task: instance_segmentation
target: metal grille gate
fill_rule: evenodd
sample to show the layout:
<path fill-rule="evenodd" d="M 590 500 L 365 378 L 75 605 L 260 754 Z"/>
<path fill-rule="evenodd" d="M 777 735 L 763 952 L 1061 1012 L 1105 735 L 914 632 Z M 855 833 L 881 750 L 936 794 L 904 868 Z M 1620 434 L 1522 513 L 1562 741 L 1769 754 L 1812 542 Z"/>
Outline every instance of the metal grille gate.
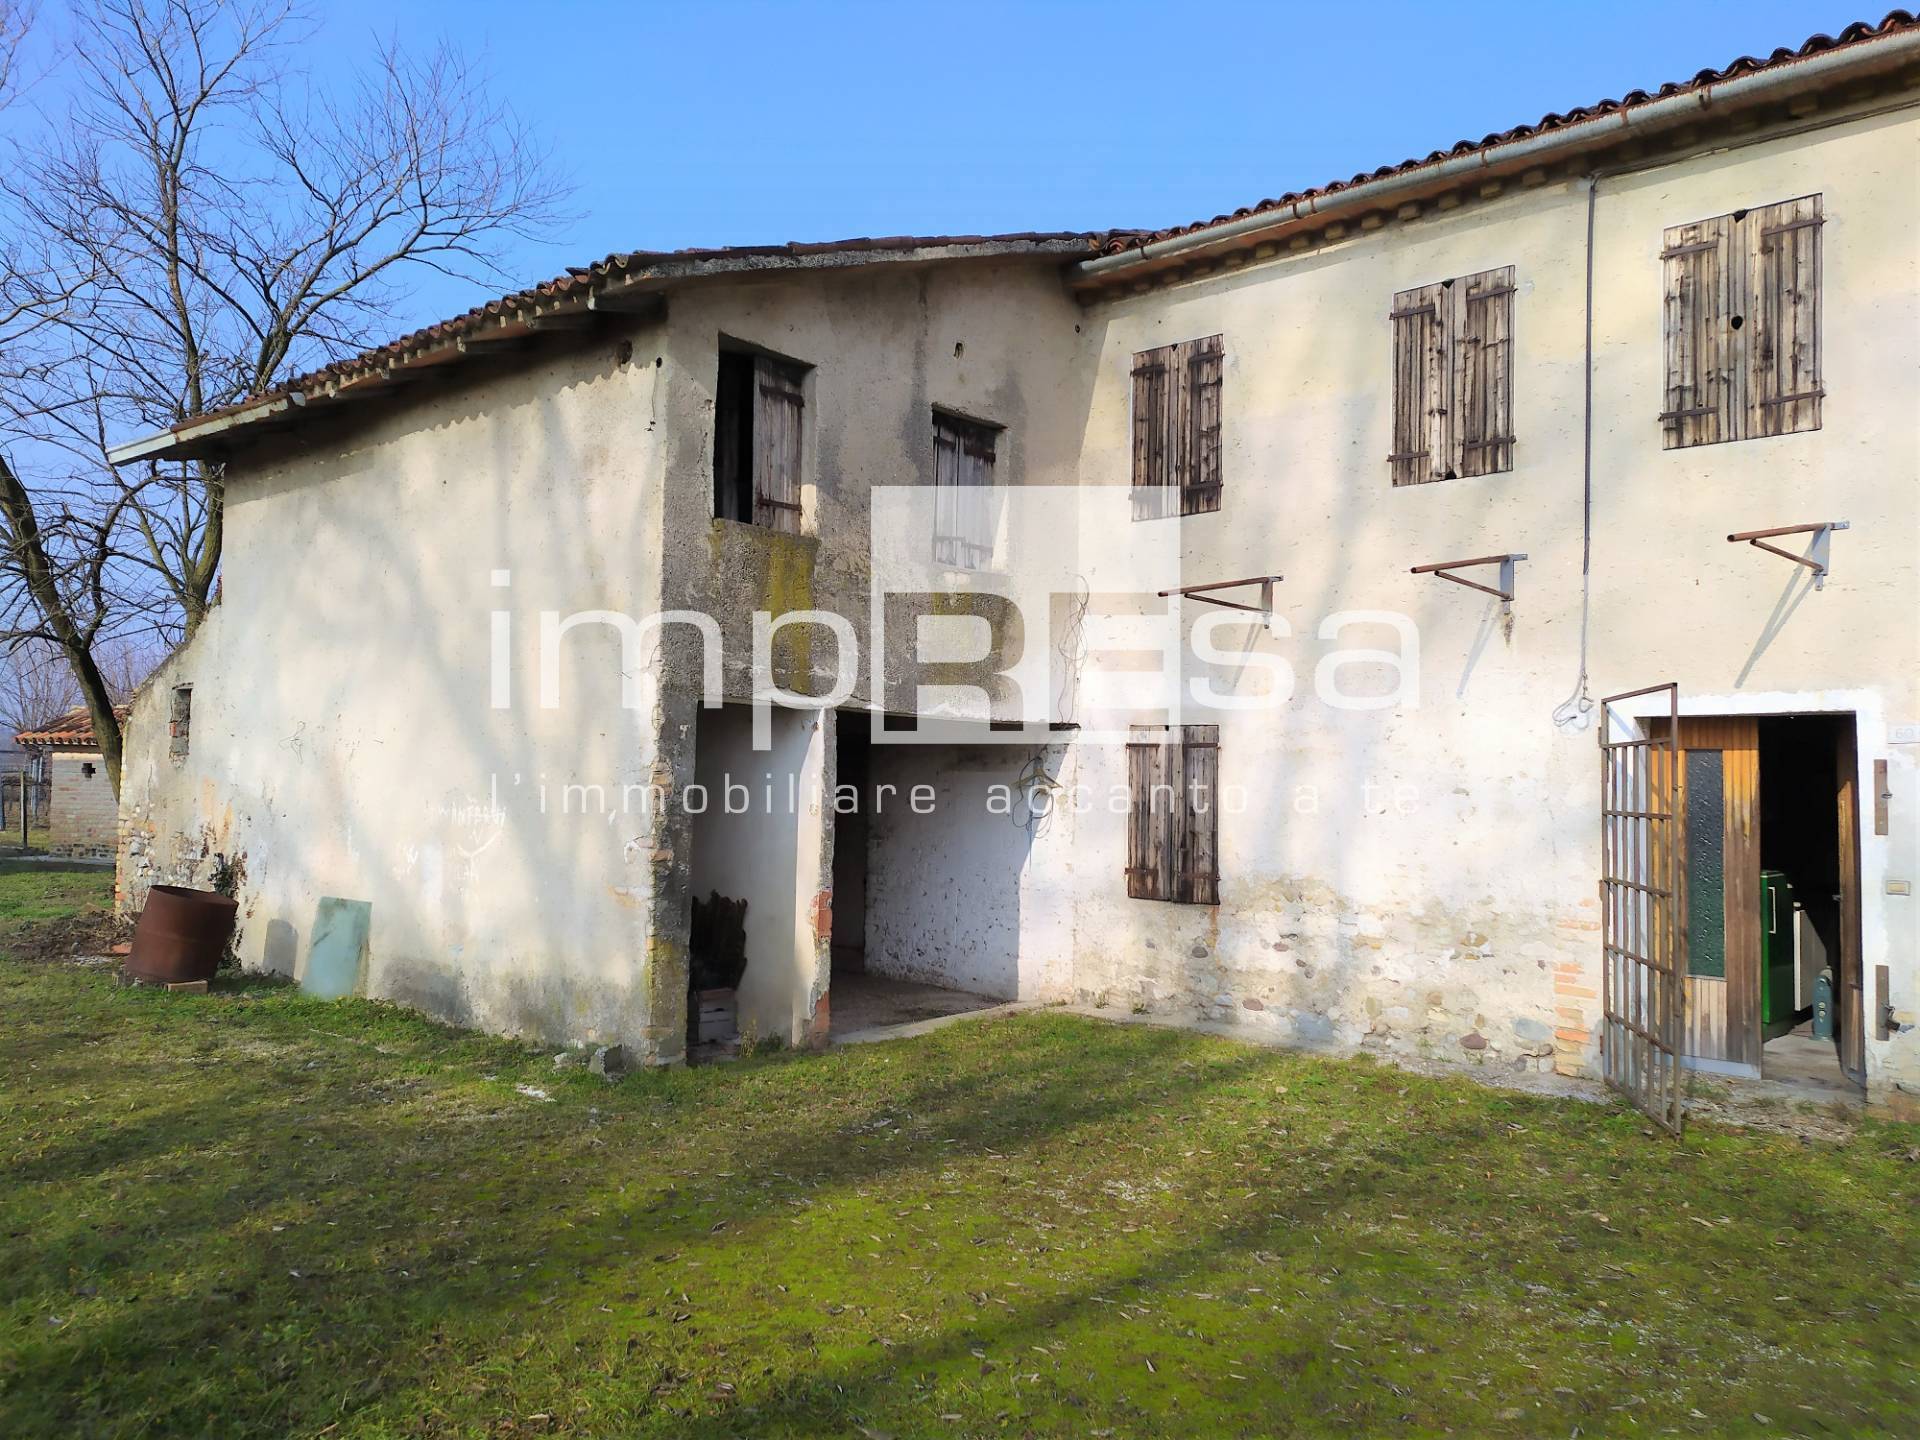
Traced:
<path fill-rule="evenodd" d="M 1680 763 L 1677 685 L 1665 684 L 1604 698 L 1601 707 L 1602 809 L 1603 1069 L 1606 1080 L 1660 1125 L 1677 1134 L 1683 1126 L 1678 1059 L 1683 1036 L 1685 903 L 1681 821 L 1678 812 Z M 1620 701 L 1664 694 L 1667 714 L 1638 720 L 1613 714 Z"/>

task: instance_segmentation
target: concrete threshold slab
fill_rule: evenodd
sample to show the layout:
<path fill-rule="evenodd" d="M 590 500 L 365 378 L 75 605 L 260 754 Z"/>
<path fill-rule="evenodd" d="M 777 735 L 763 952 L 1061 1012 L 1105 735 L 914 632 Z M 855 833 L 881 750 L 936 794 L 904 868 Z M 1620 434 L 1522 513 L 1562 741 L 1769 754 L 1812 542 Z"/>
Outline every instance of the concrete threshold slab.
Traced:
<path fill-rule="evenodd" d="M 861 1044 L 916 1037 L 957 1023 L 996 1018 L 1047 1008 L 1039 1003 L 1014 1001 L 900 1024 L 873 1026 L 844 1033 L 833 1032 L 829 1038 L 832 1045 Z"/>

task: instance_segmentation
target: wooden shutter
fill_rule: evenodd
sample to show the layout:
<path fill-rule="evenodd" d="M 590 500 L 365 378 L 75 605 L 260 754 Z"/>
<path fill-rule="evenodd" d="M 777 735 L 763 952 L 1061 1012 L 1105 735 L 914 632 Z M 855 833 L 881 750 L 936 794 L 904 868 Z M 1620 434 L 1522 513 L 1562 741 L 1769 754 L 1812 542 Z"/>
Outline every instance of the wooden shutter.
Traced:
<path fill-rule="evenodd" d="M 1129 897 L 1210 905 L 1218 903 L 1217 831 L 1218 729 L 1215 725 L 1177 727 L 1133 726 L 1127 748 L 1130 800 L 1126 876 Z"/>
<path fill-rule="evenodd" d="M 937 414 L 934 423 L 934 522 L 933 555 L 937 563 L 959 565 L 961 519 L 958 512 L 958 487 L 960 483 L 961 441 L 957 429 Z"/>
<path fill-rule="evenodd" d="M 996 536 L 998 516 L 995 500 L 996 433 L 988 426 L 968 425 L 962 431 L 960 479 L 962 562 L 969 568 L 983 568 L 990 563 Z"/>
<path fill-rule="evenodd" d="M 1816 195 L 1751 210 L 1739 223 L 1745 234 L 1747 292 L 1744 329 L 1747 364 L 1747 436 L 1761 438 L 1821 428 L 1820 292 L 1822 215 L 1821 196 Z"/>
<path fill-rule="evenodd" d="M 1451 297 L 1445 284 L 1434 284 L 1396 293 L 1390 315 L 1393 338 L 1393 437 L 1389 460 L 1392 483 L 1397 486 L 1449 478 L 1453 445 L 1449 416 L 1452 369 L 1450 350 Z"/>
<path fill-rule="evenodd" d="M 1175 481 L 1171 418 L 1175 346 L 1167 346 L 1136 354 L 1132 371 L 1132 482 L 1133 514 L 1135 519 L 1155 518 L 1175 513 L 1169 488 Z"/>
<path fill-rule="evenodd" d="M 1732 244 L 1733 216 L 1724 216 L 1668 229 L 1664 234 L 1664 311 L 1665 405 L 1660 417 L 1665 428 L 1665 448 L 1672 449 L 1739 438 L 1745 413 L 1742 328 L 1733 327 L 1731 302 L 1744 292 L 1734 268 L 1745 252 Z"/>
<path fill-rule="evenodd" d="M 1130 800 L 1128 832 L 1127 893 L 1132 898 L 1167 900 L 1175 898 L 1173 817 L 1181 808 L 1170 778 L 1172 751 L 1169 732 L 1160 727 L 1133 726 L 1127 749 Z"/>
<path fill-rule="evenodd" d="M 1217 335 L 1178 344 L 1176 351 L 1178 436 L 1178 469 L 1181 498 L 1181 515 L 1215 512 L 1221 508 L 1222 483 L 1221 436 L 1224 353 L 1223 336 Z"/>
<path fill-rule="evenodd" d="M 1453 399 L 1454 469 L 1463 477 L 1511 471 L 1513 461 L 1512 359 L 1514 268 L 1509 266 L 1477 273 L 1454 282 L 1451 288 L 1460 316 L 1455 340 Z"/>
<path fill-rule="evenodd" d="M 1224 337 L 1216 335 L 1136 353 L 1132 372 L 1133 512 L 1135 520 L 1219 511 L 1222 489 L 1222 408 Z"/>
<path fill-rule="evenodd" d="M 792 534 L 801 530 L 801 447 L 803 400 L 800 374 L 792 367 L 764 356 L 755 359 L 754 472 L 754 521 Z"/>
<path fill-rule="evenodd" d="M 970 568 L 983 568 L 991 558 L 997 522 L 991 489 L 994 479 L 996 432 L 990 427 L 939 414 L 934 419 L 935 465 L 935 558 L 937 562 Z"/>
<path fill-rule="evenodd" d="M 1192 904 L 1218 905 L 1217 828 L 1218 804 L 1218 727 L 1214 725 L 1183 726 L 1181 753 L 1183 767 L 1181 791 L 1184 802 L 1177 898 Z"/>

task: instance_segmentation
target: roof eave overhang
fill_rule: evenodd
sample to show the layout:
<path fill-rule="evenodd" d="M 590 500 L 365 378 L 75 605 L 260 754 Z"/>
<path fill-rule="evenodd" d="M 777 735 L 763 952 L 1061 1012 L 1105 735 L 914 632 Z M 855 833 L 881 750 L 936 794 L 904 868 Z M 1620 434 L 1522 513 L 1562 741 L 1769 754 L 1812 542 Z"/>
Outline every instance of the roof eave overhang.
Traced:
<path fill-rule="evenodd" d="M 289 416 L 304 403 L 302 397 L 290 395 L 265 400 L 252 405 L 184 422 L 172 428 L 149 435 L 108 450 L 106 459 L 116 467 L 147 461 L 197 456 L 219 448 L 230 433 L 241 426 L 263 426 Z"/>
<path fill-rule="evenodd" d="M 1544 177 L 1549 169 L 1637 142 L 1837 87 L 1902 72 L 1920 65 L 1920 30 L 1867 40 L 1718 81 L 1405 170 L 1082 262 L 1073 268 L 1068 283 L 1084 300 L 1145 287 L 1168 271 L 1205 275 L 1218 265 L 1234 266 L 1273 256 L 1278 243 L 1344 222 L 1370 228 L 1424 200 L 1514 177 Z"/>
<path fill-rule="evenodd" d="M 551 333 L 593 329 L 598 318 L 647 318 L 663 314 L 667 292 L 677 284 L 711 278 L 788 274 L 876 266 L 1040 257 L 1055 263 L 1087 254 L 1088 237 L 1060 235 L 999 239 L 966 239 L 938 245 L 908 246 L 882 240 L 858 246 L 782 246 L 704 254 L 631 256 L 564 297 L 531 299 L 506 311 L 435 328 L 434 338 L 333 379 L 191 419 L 110 450 L 107 459 L 115 466 L 170 460 L 218 460 L 239 445 L 292 425 L 344 402 L 386 396 L 438 367 L 458 363 L 482 353 L 502 353 Z"/>

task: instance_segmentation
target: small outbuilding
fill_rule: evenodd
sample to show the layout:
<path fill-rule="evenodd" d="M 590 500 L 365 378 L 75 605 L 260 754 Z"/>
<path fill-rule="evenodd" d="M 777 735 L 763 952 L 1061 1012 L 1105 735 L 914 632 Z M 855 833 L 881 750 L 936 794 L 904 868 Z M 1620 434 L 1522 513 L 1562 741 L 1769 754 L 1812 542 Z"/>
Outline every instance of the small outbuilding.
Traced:
<path fill-rule="evenodd" d="M 15 733 L 15 742 L 40 762 L 40 773 L 48 777 L 48 847 L 51 853 L 79 858 L 111 859 L 116 855 L 118 806 L 97 742 L 90 713 L 84 706 L 70 710 L 44 728 Z"/>

